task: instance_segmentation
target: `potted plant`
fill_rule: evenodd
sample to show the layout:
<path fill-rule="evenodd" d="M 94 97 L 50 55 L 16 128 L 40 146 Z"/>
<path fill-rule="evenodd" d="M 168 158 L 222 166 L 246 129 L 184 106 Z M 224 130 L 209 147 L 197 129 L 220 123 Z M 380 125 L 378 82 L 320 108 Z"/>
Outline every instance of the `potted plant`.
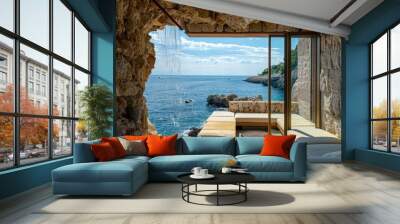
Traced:
<path fill-rule="evenodd" d="M 79 105 L 82 111 L 81 117 L 82 121 L 79 122 L 80 126 L 84 125 L 87 129 L 87 133 L 89 140 L 97 139 L 103 137 L 110 136 L 109 130 L 112 125 L 113 103 L 113 98 L 112 93 L 107 86 L 100 84 L 96 84 L 85 88 L 80 94 L 80 98 Z"/>

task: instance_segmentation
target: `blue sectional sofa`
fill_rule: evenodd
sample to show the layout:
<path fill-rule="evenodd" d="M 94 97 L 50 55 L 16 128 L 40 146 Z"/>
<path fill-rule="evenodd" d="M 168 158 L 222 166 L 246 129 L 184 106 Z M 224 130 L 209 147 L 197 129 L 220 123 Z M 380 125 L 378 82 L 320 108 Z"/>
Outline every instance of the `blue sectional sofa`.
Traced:
<path fill-rule="evenodd" d="M 304 182 L 306 178 L 306 143 L 294 142 L 290 154 L 290 159 L 272 156 L 258 156 L 263 145 L 264 137 L 240 137 L 236 138 L 226 137 L 182 137 L 177 140 L 177 155 L 152 157 L 140 156 L 129 156 L 121 159 L 105 162 L 96 162 L 90 146 L 99 142 L 95 141 L 75 144 L 74 163 L 53 170 L 52 175 L 54 194 L 80 195 L 132 195 L 143 185 L 148 182 L 176 181 L 178 175 L 189 172 L 194 167 L 199 166 L 208 169 L 212 172 L 217 172 L 230 160 L 236 160 L 241 167 L 246 169 L 256 177 L 256 181 L 263 182 Z"/>

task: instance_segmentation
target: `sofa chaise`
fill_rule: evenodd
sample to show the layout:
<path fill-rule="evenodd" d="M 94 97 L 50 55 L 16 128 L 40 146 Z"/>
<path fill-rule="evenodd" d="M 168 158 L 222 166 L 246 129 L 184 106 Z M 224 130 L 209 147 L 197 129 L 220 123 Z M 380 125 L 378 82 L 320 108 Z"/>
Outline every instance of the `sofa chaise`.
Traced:
<path fill-rule="evenodd" d="M 290 152 L 290 159 L 273 156 L 259 156 L 260 151 L 263 146 L 264 137 L 182 137 L 177 140 L 177 155 L 151 157 L 143 156 L 128 156 L 121 159 L 105 162 L 96 162 L 91 150 L 91 144 L 99 143 L 99 141 L 94 141 L 75 144 L 75 149 L 72 164 L 57 168 L 52 173 L 53 194 L 80 195 L 132 195 L 142 186 L 149 181 L 154 182 L 176 181 L 178 175 L 190 172 L 193 167 L 199 166 L 208 169 L 212 172 L 217 172 L 231 160 L 235 160 L 243 168 L 247 168 L 249 172 L 255 176 L 257 182 L 304 182 L 306 178 L 306 143 L 300 142 L 294 142 Z"/>

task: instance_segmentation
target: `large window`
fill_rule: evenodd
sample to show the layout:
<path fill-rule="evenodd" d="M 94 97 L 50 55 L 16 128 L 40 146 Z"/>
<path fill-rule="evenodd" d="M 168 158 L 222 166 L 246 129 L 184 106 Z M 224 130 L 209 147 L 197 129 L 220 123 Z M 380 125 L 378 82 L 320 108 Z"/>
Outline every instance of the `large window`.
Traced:
<path fill-rule="evenodd" d="M 24 165 L 72 155 L 74 142 L 78 135 L 80 140 L 85 140 L 87 131 L 84 123 L 79 122 L 79 92 L 90 84 L 90 32 L 86 26 L 63 0 L 0 0 L 0 7 L 0 165 L 0 170 L 12 168 Z"/>
<path fill-rule="evenodd" d="M 400 24 L 390 29 L 382 35 L 370 45 L 371 59 L 371 111 L 371 145 L 372 149 L 377 150 L 398 153 L 400 153 L 400 74 Z"/>

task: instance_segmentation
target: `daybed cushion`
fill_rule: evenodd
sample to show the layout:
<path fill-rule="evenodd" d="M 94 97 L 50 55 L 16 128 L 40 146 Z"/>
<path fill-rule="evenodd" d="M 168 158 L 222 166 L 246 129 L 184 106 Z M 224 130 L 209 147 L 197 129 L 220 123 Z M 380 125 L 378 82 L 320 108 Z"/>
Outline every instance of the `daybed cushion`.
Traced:
<path fill-rule="evenodd" d="M 286 159 L 282 157 L 274 156 L 270 156 L 250 155 L 238 155 L 240 156 L 236 156 L 236 158 L 242 168 L 247 168 L 249 172 L 293 172 L 293 164 L 291 160 Z"/>
<path fill-rule="evenodd" d="M 53 180 L 56 181 L 81 182 L 100 182 L 115 181 L 119 182 L 130 181 L 132 177 L 132 172 L 140 172 L 142 173 L 147 172 L 146 166 L 147 166 L 145 159 L 122 159 L 113 161 L 103 162 L 81 163 L 67 165 L 56 169 L 53 172 Z"/>
<path fill-rule="evenodd" d="M 190 172 L 193 167 L 200 167 L 208 169 L 211 171 L 218 171 L 226 164 L 228 160 L 235 159 L 232 155 L 220 155 L 210 154 L 208 155 L 183 155 L 167 156 L 163 156 L 155 157 L 149 160 L 149 168 L 150 172 Z"/>
<path fill-rule="evenodd" d="M 140 156 L 134 157 L 128 157 L 118 160 L 103 162 L 80 163 L 72 164 L 57 168 L 52 172 L 53 182 L 53 190 L 54 194 L 85 195 L 129 195 L 135 193 L 141 186 L 147 182 L 148 178 L 148 170 L 147 157 Z"/>
<path fill-rule="evenodd" d="M 209 154 L 217 154 L 234 155 L 235 147 L 235 143 L 234 138 L 230 137 L 182 137 L 179 143 L 180 150 L 180 154 L 190 155 Z"/>

